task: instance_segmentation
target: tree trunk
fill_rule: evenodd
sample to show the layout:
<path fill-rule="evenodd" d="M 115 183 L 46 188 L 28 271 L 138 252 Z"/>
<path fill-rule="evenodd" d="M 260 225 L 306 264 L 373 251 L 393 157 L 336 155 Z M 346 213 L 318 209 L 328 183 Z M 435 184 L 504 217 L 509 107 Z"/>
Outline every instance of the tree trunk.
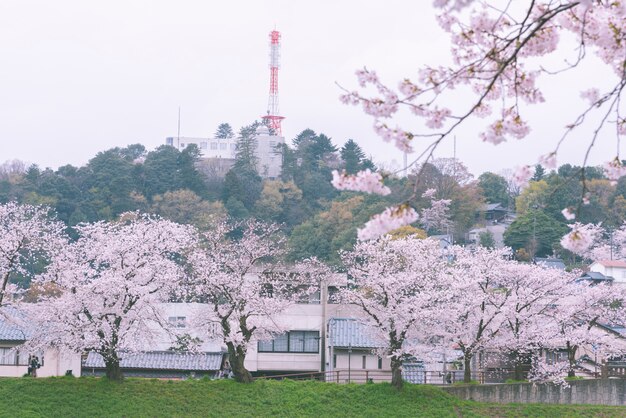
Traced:
<path fill-rule="evenodd" d="M 403 381 L 401 367 L 402 363 L 401 360 L 394 356 L 391 358 L 392 380 L 391 382 L 392 386 L 399 390 L 403 388 Z"/>
<path fill-rule="evenodd" d="M 463 382 L 466 383 L 470 383 L 472 379 L 471 378 L 471 360 L 472 356 L 468 354 L 464 354 L 464 375 Z"/>
<path fill-rule="evenodd" d="M 121 371 L 120 365 L 120 361 L 117 355 L 115 354 L 110 357 L 105 359 L 105 367 L 106 377 L 110 380 L 120 382 L 123 380 L 123 375 Z"/>
<path fill-rule="evenodd" d="M 240 346 L 235 347 L 232 343 L 228 343 L 229 358 L 230 366 L 231 366 L 235 381 L 242 383 L 250 383 L 254 381 L 250 373 L 245 367 L 244 365 L 246 354 L 243 348 Z"/>
<path fill-rule="evenodd" d="M 525 367 L 529 364 L 530 359 L 528 354 L 524 353 L 520 353 L 519 351 L 514 351 L 511 355 L 513 360 L 514 370 L 514 377 L 513 375 L 514 380 L 519 381 L 526 380 L 527 376 Z"/>
<path fill-rule="evenodd" d="M 575 377 L 576 354 L 577 348 L 576 346 L 571 346 L 569 342 L 568 342 L 566 347 L 567 347 L 568 360 L 569 364 L 568 371 L 568 377 Z"/>

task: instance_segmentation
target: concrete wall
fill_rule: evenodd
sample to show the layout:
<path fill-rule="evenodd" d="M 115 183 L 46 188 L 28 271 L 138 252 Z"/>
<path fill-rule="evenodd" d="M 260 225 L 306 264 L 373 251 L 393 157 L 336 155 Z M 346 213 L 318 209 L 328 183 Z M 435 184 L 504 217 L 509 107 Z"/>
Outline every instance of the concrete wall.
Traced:
<path fill-rule="evenodd" d="M 526 383 L 483 385 L 473 385 L 458 387 L 443 387 L 445 391 L 461 399 L 484 402 L 507 403 L 539 403 L 562 404 L 588 404 L 617 405 L 622 406 L 626 405 L 626 379 L 590 379 L 568 382 L 570 387 L 564 387 L 552 384 L 536 384 Z"/>

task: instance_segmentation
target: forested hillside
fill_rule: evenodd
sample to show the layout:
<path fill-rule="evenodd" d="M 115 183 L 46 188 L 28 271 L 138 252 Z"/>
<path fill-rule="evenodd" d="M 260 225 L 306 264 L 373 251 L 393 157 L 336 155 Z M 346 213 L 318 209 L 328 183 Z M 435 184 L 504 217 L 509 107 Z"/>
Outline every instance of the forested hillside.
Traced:
<path fill-rule="evenodd" d="M 181 151 L 165 145 L 149 151 L 139 144 L 99 152 L 82 167 L 66 165 L 55 170 L 10 160 L 0 167 L 0 200 L 51 206 L 56 211 L 57 217 L 71 227 L 79 223 L 114 219 L 123 212 L 136 210 L 155 213 L 169 219 L 203 228 L 213 220 L 229 216 L 235 218 L 255 218 L 280 223 L 290 242 L 289 258 L 293 260 L 313 256 L 332 263 L 338 261 L 337 250 L 350 248 L 356 240 L 356 230 L 374 214 L 413 195 L 419 197 L 411 202 L 418 210 L 427 205 L 427 200 L 418 198 L 428 189 L 435 189 L 437 199 L 451 199 L 450 214 L 453 226 L 448 231 L 428 230 L 428 235 L 452 233 L 456 242 L 464 242 L 467 232 L 481 221 L 480 210 L 484 203 L 499 203 L 517 212 L 517 217 L 505 234 L 505 243 L 518 250 L 521 257 L 553 254 L 574 258 L 559 247 L 558 242 L 567 229 L 561 210 L 566 206 L 579 211 L 577 219 L 581 222 L 603 222 L 604 226 L 620 225 L 626 218 L 626 177 L 615 184 L 606 179 L 601 169 L 587 168 L 583 175 L 579 167 L 564 165 L 551 172 L 545 172 L 539 165 L 529 186 L 520 191 L 506 174 L 483 173 L 476 179 L 459 160 L 439 158 L 413 170 L 409 176 L 380 170 L 391 193 L 383 196 L 338 191 L 330 183 L 333 169 L 354 173 L 366 168 L 377 169 L 354 140 L 348 139 L 340 147 L 327 136 L 309 129 L 303 131 L 282 148 L 283 172 L 280 179 L 263 180 L 256 170 L 253 153 L 255 124 L 239 129 L 239 144 L 235 166 L 223 177 L 198 170 L 199 152 L 193 145 Z M 581 196 L 590 203 L 578 207 Z"/>

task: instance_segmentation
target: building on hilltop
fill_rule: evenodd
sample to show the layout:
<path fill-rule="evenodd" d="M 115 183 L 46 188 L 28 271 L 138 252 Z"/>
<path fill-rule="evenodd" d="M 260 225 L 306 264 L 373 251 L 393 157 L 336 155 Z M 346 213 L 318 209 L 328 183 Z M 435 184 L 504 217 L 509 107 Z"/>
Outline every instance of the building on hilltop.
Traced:
<path fill-rule="evenodd" d="M 192 144 L 196 145 L 200 152 L 201 160 L 198 165 L 201 172 L 222 177 L 231 169 L 235 162 L 238 138 L 211 138 L 189 137 L 167 137 L 165 143 L 181 151 Z M 285 144 L 284 137 L 271 134 L 268 128 L 264 125 L 260 125 L 256 130 L 255 137 L 255 155 L 257 159 L 257 171 L 262 178 L 273 179 L 278 178 L 282 171 L 282 159 L 281 146 Z"/>

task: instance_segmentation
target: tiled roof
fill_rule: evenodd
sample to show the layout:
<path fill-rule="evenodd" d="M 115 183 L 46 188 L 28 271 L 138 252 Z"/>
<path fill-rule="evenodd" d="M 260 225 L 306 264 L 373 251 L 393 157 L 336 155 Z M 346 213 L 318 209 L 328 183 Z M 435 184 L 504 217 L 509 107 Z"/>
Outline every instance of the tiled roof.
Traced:
<path fill-rule="evenodd" d="M 143 353 L 122 354 L 120 365 L 121 369 L 138 369 L 171 370 L 205 371 L 218 370 L 221 368 L 223 353 L 186 353 L 164 352 L 141 352 Z M 101 355 L 90 351 L 87 358 L 84 363 L 83 367 L 88 368 L 105 368 L 104 360 Z"/>
<path fill-rule="evenodd" d="M 589 278 L 593 280 L 604 280 L 613 281 L 614 279 L 613 277 L 609 276 L 605 276 L 604 274 L 597 272 L 591 272 L 591 271 L 586 273 L 581 277 L 585 278 Z"/>
<path fill-rule="evenodd" d="M 13 308 L 5 307 L 0 313 L 0 341 L 25 341 L 31 334 L 25 325 L 21 323 L 24 316 L 23 313 Z"/>
<path fill-rule="evenodd" d="M 626 262 L 618 260 L 600 260 L 596 262 L 606 267 L 619 267 L 626 268 Z"/>
<path fill-rule="evenodd" d="M 503 207 L 502 207 L 500 203 L 487 203 L 482 206 L 482 210 L 484 211 L 488 211 L 497 210 L 503 211 L 507 210 Z"/>
<path fill-rule="evenodd" d="M 543 266 L 547 268 L 553 268 L 561 270 L 565 270 L 566 267 L 563 261 L 563 260 L 555 258 L 538 258 L 538 257 L 534 259 L 534 260 L 537 265 Z"/>
<path fill-rule="evenodd" d="M 375 348 L 385 346 L 381 342 L 377 341 L 371 329 L 366 325 L 353 318 L 332 318 L 329 322 L 329 329 L 331 344 L 335 347 Z"/>

